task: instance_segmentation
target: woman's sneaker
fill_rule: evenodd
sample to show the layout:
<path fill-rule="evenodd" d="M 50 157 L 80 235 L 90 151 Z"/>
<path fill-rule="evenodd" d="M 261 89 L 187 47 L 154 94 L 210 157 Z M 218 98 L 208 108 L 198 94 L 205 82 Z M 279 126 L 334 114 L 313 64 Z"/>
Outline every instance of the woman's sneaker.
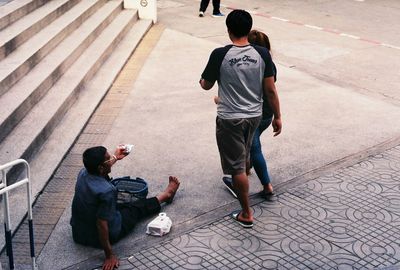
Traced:
<path fill-rule="evenodd" d="M 204 12 L 202 11 L 199 12 L 199 17 L 204 17 Z"/>
<path fill-rule="evenodd" d="M 228 177 L 223 177 L 223 181 L 225 185 L 232 195 L 236 198 L 237 198 L 237 196 L 236 192 L 235 192 L 233 187 L 232 178 Z"/>

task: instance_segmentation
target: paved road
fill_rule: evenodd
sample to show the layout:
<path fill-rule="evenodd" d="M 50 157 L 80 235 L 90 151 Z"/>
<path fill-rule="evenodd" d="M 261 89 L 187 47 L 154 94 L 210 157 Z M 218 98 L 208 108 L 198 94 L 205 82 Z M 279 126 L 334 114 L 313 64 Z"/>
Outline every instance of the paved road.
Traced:
<path fill-rule="evenodd" d="M 377 94 L 383 98 L 398 104 L 400 99 L 399 88 L 399 80 L 394 79 L 400 75 L 400 35 L 397 29 L 399 23 L 400 1 L 355 1 L 351 0 L 339 1 L 283 1 L 277 0 L 267 1 L 263 0 L 241 1 L 230 0 L 221 2 L 228 7 L 240 7 L 254 12 L 255 26 L 269 34 L 271 38 L 275 59 L 282 63 L 334 84 L 340 85 L 353 90 L 372 95 Z M 175 1 L 186 5 L 174 9 L 168 8 L 160 11 L 160 19 L 171 28 L 196 36 L 223 43 L 227 42 L 223 21 L 217 22 L 209 17 L 203 20 L 204 26 L 192 27 L 197 7 L 192 1 Z"/>

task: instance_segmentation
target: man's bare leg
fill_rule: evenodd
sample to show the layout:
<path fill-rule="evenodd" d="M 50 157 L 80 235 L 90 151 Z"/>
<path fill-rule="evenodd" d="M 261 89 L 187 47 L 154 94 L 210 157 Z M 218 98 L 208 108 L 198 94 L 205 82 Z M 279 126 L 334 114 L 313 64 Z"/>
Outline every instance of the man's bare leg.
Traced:
<path fill-rule="evenodd" d="M 233 182 L 233 186 L 237 194 L 240 203 L 242 207 L 242 210 L 238 218 L 243 221 L 247 221 L 252 222 L 253 220 L 253 215 L 249 205 L 249 185 L 248 178 L 245 171 L 243 173 L 235 175 L 232 175 Z"/>
<path fill-rule="evenodd" d="M 170 176 L 169 179 L 169 183 L 167 187 L 163 192 L 159 193 L 156 197 L 158 200 L 160 204 L 165 202 L 170 203 L 171 203 L 175 195 L 175 194 L 179 187 L 180 183 L 177 177 L 173 176 Z"/>

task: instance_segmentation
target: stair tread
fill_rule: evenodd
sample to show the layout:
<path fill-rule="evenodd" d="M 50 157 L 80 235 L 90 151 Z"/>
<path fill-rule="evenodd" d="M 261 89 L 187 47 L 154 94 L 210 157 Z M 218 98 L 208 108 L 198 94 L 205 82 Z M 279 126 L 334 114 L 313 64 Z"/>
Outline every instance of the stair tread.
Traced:
<path fill-rule="evenodd" d="M 139 43 L 142 37 L 152 25 L 152 20 L 145 20 L 141 19 L 134 24 L 132 28 L 117 47 L 116 50 L 121 51 L 119 54 L 112 54 L 102 66 L 90 82 L 86 85 L 84 90 L 75 104 L 71 108 L 61 121 L 57 128 L 48 139 L 40 152 L 35 159 L 30 164 L 32 172 L 38 172 L 32 174 L 33 181 L 42 181 L 49 178 L 66 152 L 73 143 L 90 117 L 92 113 L 96 108 L 112 84 L 131 54 Z M 47 176 L 41 175 L 43 159 L 46 159 L 45 164 L 54 163 L 48 169 Z M 48 153 L 54 153 L 54 148 L 59 161 L 50 161 L 57 158 L 49 155 Z M 36 187 L 34 193 L 36 194 L 42 190 Z M 63 137 L 63 142 L 64 146 L 60 144 L 60 137 Z"/>
<path fill-rule="evenodd" d="M 0 123 L 2 123 L 11 116 L 15 111 L 36 90 L 44 80 L 50 76 L 58 66 L 64 62 L 66 57 L 68 57 L 92 32 L 99 25 L 117 8 L 121 5 L 121 1 L 110 1 L 102 7 L 64 40 L 52 51 L 48 55 L 44 57 L 40 63 L 35 66 L 32 70 L 19 81 L 7 92 L 0 97 Z"/>
<path fill-rule="evenodd" d="M 55 35 L 81 14 L 85 10 L 91 6 L 97 1 L 95 0 L 86 0 L 78 4 L 59 18 L 50 24 L 35 35 L 31 39 L 31 40 L 22 45 L 16 50 L 4 59 L 0 61 L 0 81 L 4 76 L 8 70 L 8 73 L 14 70 L 18 66 L 25 61 L 51 39 Z"/>
<path fill-rule="evenodd" d="M 98 5 L 96 0 L 85 0 L 78 4 L 62 16 L 51 23 L 10 54 L 4 59 L 1 60 L 0 65 L 0 83 L 3 87 L 3 91 L 0 91 L 0 95 L 7 91 L 7 85 L 12 85 L 27 72 L 28 72 L 31 67 L 43 57 L 43 55 L 60 41 L 54 40 L 55 39 L 61 40 L 58 36 L 63 34 L 64 30 L 87 11 Z"/>
<path fill-rule="evenodd" d="M 20 157 L 56 113 L 58 109 L 73 91 L 76 87 L 80 86 L 82 80 L 92 64 L 96 62 L 98 58 L 119 33 L 116 29 L 122 30 L 123 28 L 137 13 L 130 10 L 123 10 L 114 20 L 97 38 L 71 67 L 58 81 L 50 90 L 35 106 L 30 112 L 14 129 L 0 145 L 0 164 L 4 163 L 8 160 L 13 160 Z"/>
<path fill-rule="evenodd" d="M 41 150 L 30 164 L 31 171 L 32 191 L 33 198 L 35 198 L 42 190 L 58 165 L 62 161 L 63 157 L 75 140 L 88 120 L 91 114 L 97 106 L 113 82 L 115 77 L 123 66 L 147 30 L 151 25 L 151 20 L 139 20 L 134 24 L 132 28 L 116 48 L 120 53 L 111 55 L 109 59 L 102 65 L 98 72 L 88 84 L 79 99 L 71 108 L 62 120 L 56 130 L 50 136 Z M 21 207 L 17 207 L 11 216 L 13 224 L 18 224 L 22 219 L 27 210 Z M 25 195 L 25 189 L 17 189 L 15 194 L 10 197 L 10 203 L 16 203 L 21 202 Z M 0 235 L 4 235 L 4 227 L 0 226 Z M 0 244 L 4 244 L 4 239 L 0 239 Z"/>
<path fill-rule="evenodd" d="M 20 0 L 18 1 L 12 1 L 0 7 L 0 19 L 6 16 L 24 6 L 30 3 L 36 1 L 34 0 Z"/>
<path fill-rule="evenodd" d="M 69 1 L 70 0 L 53 0 L 40 7 L 28 14 L 13 23 L 0 31 L 0 44 L 1 46 L 16 36 L 30 27 L 37 22 L 44 18 L 50 13 Z"/>

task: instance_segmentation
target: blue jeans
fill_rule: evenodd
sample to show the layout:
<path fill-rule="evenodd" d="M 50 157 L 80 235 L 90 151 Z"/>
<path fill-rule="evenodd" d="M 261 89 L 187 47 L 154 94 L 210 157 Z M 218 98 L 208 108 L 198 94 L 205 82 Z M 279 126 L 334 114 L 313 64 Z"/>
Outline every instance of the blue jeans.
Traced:
<path fill-rule="evenodd" d="M 257 175 L 262 185 L 266 185 L 271 182 L 267 167 L 267 164 L 262 152 L 260 137 L 260 136 L 265 129 L 267 129 L 270 124 L 271 124 L 272 118 L 268 118 L 266 119 L 262 119 L 259 126 L 256 131 L 254 135 L 250 152 L 250 158 L 251 164 L 254 168 Z"/>

